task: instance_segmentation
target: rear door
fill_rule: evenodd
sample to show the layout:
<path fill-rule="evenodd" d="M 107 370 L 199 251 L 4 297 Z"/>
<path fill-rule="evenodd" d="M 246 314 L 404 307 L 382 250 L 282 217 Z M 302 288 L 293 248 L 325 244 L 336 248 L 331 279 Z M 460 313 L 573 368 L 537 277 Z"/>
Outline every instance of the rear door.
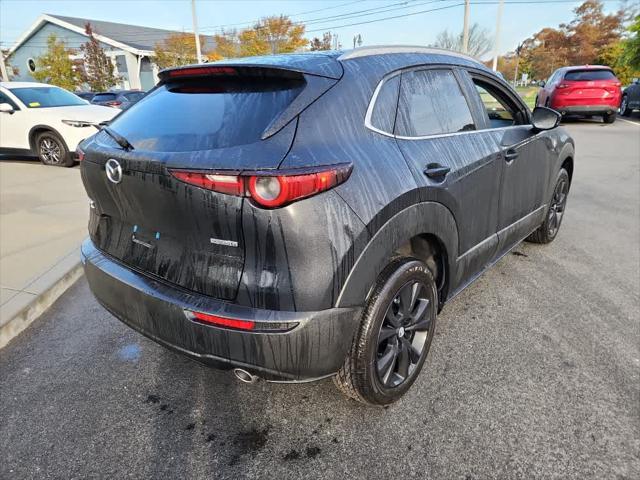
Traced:
<path fill-rule="evenodd" d="M 463 283 L 483 268 L 494 253 L 497 243 L 496 233 L 500 175 L 502 164 L 492 135 L 479 131 L 458 72 L 447 68 L 436 67 L 410 70 L 402 73 L 395 131 L 397 142 L 423 193 L 423 200 L 437 201 L 446 205 L 452 212 L 457 223 L 459 240 L 459 262 L 458 277 L 452 280 L 452 289 Z"/>
<path fill-rule="evenodd" d="M 185 183 L 171 174 L 172 169 L 203 172 L 214 180 L 216 172 L 230 174 L 247 169 L 276 168 L 287 153 L 294 136 L 295 120 L 267 139 L 262 139 L 263 132 L 296 98 L 306 85 L 302 75 L 275 78 L 263 73 L 257 77 L 209 78 L 181 78 L 164 83 L 115 119 L 109 127 L 131 143 L 134 149 L 126 152 L 105 131 L 99 132 L 85 148 L 85 160 L 82 165 L 82 177 L 92 205 L 89 229 L 92 240 L 99 249 L 135 269 L 154 275 L 186 289 L 224 299 L 234 299 L 244 264 L 244 250 L 242 226 L 242 195 L 221 193 Z"/>

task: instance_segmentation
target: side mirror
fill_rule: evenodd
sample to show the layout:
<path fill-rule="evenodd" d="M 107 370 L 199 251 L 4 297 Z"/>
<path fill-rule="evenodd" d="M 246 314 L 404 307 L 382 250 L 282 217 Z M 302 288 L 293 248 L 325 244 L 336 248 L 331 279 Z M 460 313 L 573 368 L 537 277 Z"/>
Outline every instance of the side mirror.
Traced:
<path fill-rule="evenodd" d="M 562 117 L 560 113 L 552 109 L 545 107 L 537 107 L 533 109 L 532 118 L 532 124 L 535 129 L 539 131 L 550 130 L 557 127 L 560 123 Z"/>
<path fill-rule="evenodd" d="M 543 80 L 542 80 L 538 82 L 538 86 L 541 88 L 544 88 L 546 84 L 547 83 Z"/>
<path fill-rule="evenodd" d="M 11 114 L 14 113 L 14 109 L 13 106 L 8 103 L 0 103 L 0 113 L 7 113 Z"/>

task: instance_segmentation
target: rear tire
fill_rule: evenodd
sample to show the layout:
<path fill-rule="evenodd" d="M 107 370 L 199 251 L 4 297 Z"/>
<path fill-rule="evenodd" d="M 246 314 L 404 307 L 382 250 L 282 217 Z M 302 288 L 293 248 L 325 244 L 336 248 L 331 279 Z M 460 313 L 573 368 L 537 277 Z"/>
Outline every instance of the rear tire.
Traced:
<path fill-rule="evenodd" d="M 35 143 L 38 156 L 43 164 L 53 166 L 70 167 L 74 165 L 74 160 L 67 148 L 65 142 L 55 133 L 48 130 L 37 135 Z"/>
<path fill-rule="evenodd" d="M 628 103 L 628 97 L 627 95 L 623 95 L 620 107 L 620 114 L 627 117 L 631 115 L 632 111 L 633 110 L 629 108 Z"/>
<path fill-rule="evenodd" d="M 604 114 L 603 117 L 603 122 L 607 124 L 611 124 L 615 122 L 616 118 L 616 112 L 609 114 Z"/>
<path fill-rule="evenodd" d="M 569 189 L 569 174 L 563 167 L 560 169 L 554 189 L 544 221 L 526 240 L 533 243 L 546 244 L 552 242 L 557 235 L 565 212 Z"/>
<path fill-rule="evenodd" d="M 351 350 L 342 367 L 334 378 L 334 383 L 346 395 L 358 401 L 373 405 L 387 405 L 394 402 L 407 392 L 416 379 L 426 359 L 435 330 L 438 301 L 436 285 L 431 272 L 424 263 L 413 258 L 400 258 L 391 262 L 379 276 L 363 311 L 360 324 L 353 341 Z"/>

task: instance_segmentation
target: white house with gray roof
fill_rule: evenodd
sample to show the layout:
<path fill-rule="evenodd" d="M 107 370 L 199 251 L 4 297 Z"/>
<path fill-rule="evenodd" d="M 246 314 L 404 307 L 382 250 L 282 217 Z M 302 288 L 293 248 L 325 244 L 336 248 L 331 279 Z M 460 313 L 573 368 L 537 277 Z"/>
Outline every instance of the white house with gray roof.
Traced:
<path fill-rule="evenodd" d="M 9 51 L 6 62 L 14 70 L 13 81 L 35 81 L 31 75 L 36 65 L 35 59 L 46 52 L 48 39 L 51 34 L 64 41 L 67 47 L 77 50 L 77 54 L 81 58 L 80 46 L 87 42 L 88 37 L 85 33 L 86 22 L 91 24 L 95 38 L 99 41 L 107 56 L 111 58 L 115 65 L 117 74 L 122 78 L 121 88 L 147 90 L 153 87 L 157 81 L 157 68 L 153 62 L 154 46 L 168 37 L 182 32 L 82 18 L 43 14 L 18 39 Z M 203 45 L 204 49 L 212 45 Z M 205 40 L 208 44 L 210 39 Z"/>

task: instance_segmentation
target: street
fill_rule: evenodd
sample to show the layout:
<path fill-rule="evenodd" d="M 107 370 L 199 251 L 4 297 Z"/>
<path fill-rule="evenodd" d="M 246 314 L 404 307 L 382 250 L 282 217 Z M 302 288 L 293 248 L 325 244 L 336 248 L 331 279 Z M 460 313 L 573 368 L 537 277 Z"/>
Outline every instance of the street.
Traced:
<path fill-rule="evenodd" d="M 366 407 L 344 398 L 328 380 L 310 384 L 285 385 L 260 382 L 248 386 L 237 381 L 230 372 L 213 371 L 161 347 L 120 323 L 95 302 L 83 277 L 41 317 L 0 352 L 0 479 L 81 478 L 273 478 L 354 478 L 515 479 L 519 478 L 640 479 L 640 125 L 637 117 L 606 126 L 597 119 L 565 123 L 576 142 L 575 171 L 566 213 L 558 238 L 548 246 L 523 243 L 444 308 L 438 319 L 436 337 L 421 376 L 403 400 L 386 409 Z"/>

